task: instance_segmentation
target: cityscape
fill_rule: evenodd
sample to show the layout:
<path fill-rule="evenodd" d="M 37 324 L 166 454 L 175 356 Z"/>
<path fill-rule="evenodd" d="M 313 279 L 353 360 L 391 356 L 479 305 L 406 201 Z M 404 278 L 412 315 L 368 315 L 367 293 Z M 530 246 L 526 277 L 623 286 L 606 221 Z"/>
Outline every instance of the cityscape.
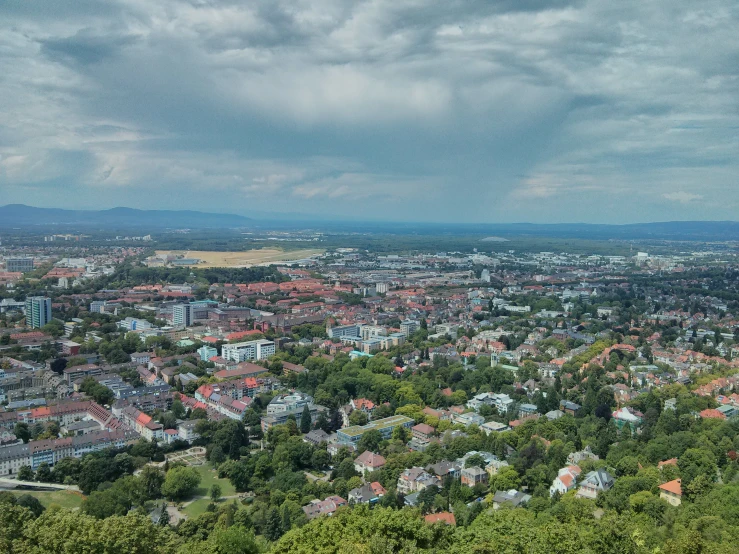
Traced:
<path fill-rule="evenodd" d="M 534 517 L 581 511 L 597 526 L 619 517 L 638 517 L 633 529 L 652 529 L 650 541 L 660 541 L 664 517 L 675 522 L 731 490 L 737 468 L 734 430 L 739 419 L 739 288 L 736 241 L 600 241 L 541 238 L 548 244 L 563 244 L 563 250 L 537 251 L 529 238 L 456 237 L 477 247 L 438 252 L 429 236 L 427 249 L 407 248 L 402 235 L 384 249 L 347 246 L 314 248 L 307 256 L 300 242 L 309 232 L 266 230 L 255 233 L 281 236 L 292 261 L 260 262 L 259 249 L 220 253 L 221 259 L 239 259 L 239 266 L 201 267 L 212 252 L 160 250 L 172 231 L 147 232 L 144 246 L 132 234 L 111 238 L 77 230 L 69 238 L 50 240 L 45 230 L 29 233 L 7 230 L 1 247 L 0 380 L 0 479 L 11 504 L 47 513 L 54 504 L 99 519 L 141 517 L 139 525 L 162 529 L 179 549 L 199 532 L 216 541 L 212 525 L 226 516 L 246 552 L 273 548 L 299 551 L 321 522 L 338 521 L 342 530 L 361 520 L 358 538 L 377 517 L 402 517 L 421 541 L 425 528 L 436 529 L 442 550 L 459 548 L 457 531 L 481 533 L 500 518 L 513 518 L 532 533 L 541 532 Z M 335 240 L 313 230 L 318 247 Z M 198 231 L 188 231 L 186 241 L 198 242 Z"/>
<path fill-rule="evenodd" d="M 229 0 L 0 1 L 0 554 L 739 554 L 739 4 L 735 1 L 487 0 L 335 0 L 240 2 Z"/>

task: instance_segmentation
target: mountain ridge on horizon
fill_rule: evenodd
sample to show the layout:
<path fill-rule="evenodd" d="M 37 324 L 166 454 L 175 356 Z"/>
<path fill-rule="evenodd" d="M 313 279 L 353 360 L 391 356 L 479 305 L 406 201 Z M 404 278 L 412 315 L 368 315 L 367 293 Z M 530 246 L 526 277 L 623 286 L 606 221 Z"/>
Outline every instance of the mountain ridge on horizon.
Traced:
<path fill-rule="evenodd" d="M 203 212 L 196 210 L 146 210 L 122 206 L 101 210 L 34 207 L 24 204 L 10 204 L 0 206 L 0 227 L 36 226 L 43 225 L 96 225 L 108 227 L 145 226 L 153 228 L 240 228 L 273 222 L 283 224 L 288 222 L 318 224 L 334 227 L 364 224 L 367 230 L 381 231 L 384 226 L 393 225 L 397 231 L 435 228 L 446 232 L 458 230 L 470 233 L 531 234 L 541 233 L 552 236 L 627 239 L 646 238 L 682 240 L 739 240 L 739 221 L 716 221 L 706 220 L 611 224 L 574 222 L 562 223 L 542 223 L 520 222 L 511 223 L 419 222 L 365 221 L 334 219 L 297 213 L 278 213 L 256 212 L 250 213 L 250 217 L 228 213 Z"/>

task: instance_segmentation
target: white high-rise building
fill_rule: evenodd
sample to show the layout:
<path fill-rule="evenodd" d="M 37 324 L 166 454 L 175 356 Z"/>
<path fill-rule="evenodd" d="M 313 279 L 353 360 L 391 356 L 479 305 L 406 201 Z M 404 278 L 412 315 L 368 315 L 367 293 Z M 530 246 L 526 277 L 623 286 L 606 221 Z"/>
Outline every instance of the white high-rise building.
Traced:
<path fill-rule="evenodd" d="M 39 297 L 30 297 L 26 299 L 25 305 L 26 323 L 28 327 L 35 328 L 41 328 L 50 322 L 52 318 L 51 311 L 51 300 L 50 298 L 38 296 Z"/>
<path fill-rule="evenodd" d="M 173 306 L 173 326 L 178 327 L 187 327 L 192 325 L 194 317 L 193 311 L 193 306 L 190 304 L 178 304 Z"/>
<path fill-rule="evenodd" d="M 228 360 L 239 362 L 254 360 L 261 360 L 266 359 L 275 353 L 275 343 L 266 339 L 232 344 L 223 344 L 221 357 Z"/>

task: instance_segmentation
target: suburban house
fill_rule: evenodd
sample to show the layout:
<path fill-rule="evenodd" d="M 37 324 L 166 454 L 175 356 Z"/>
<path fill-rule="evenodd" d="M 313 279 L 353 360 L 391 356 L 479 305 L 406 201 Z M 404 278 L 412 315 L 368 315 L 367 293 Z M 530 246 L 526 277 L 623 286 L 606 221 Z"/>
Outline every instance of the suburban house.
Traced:
<path fill-rule="evenodd" d="M 326 432 L 321 429 L 316 429 L 308 433 L 303 437 L 303 441 L 310 444 L 314 446 L 319 446 L 321 443 L 328 442 L 330 437 Z"/>
<path fill-rule="evenodd" d="M 322 515 L 332 515 L 340 507 L 348 505 L 348 501 L 338 496 L 330 496 L 323 500 L 315 500 L 306 506 L 303 507 L 303 510 L 309 520 L 313 519 Z"/>
<path fill-rule="evenodd" d="M 463 465 L 456 462 L 444 461 L 439 461 L 441 462 L 427 466 L 427 470 L 437 477 L 441 482 L 447 477 L 458 478 L 463 467 Z"/>
<path fill-rule="evenodd" d="M 530 495 L 513 489 L 508 491 L 497 491 L 493 497 L 493 508 L 497 510 L 504 504 L 508 504 L 512 507 L 518 507 L 528 502 L 533 497 Z"/>
<path fill-rule="evenodd" d="M 348 494 L 348 499 L 350 503 L 363 504 L 371 504 L 375 503 L 386 494 L 386 491 L 379 482 L 373 482 L 371 483 L 362 485 L 362 486 L 351 490 Z"/>
<path fill-rule="evenodd" d="M 398 479 L 397 488 L 398 493 L 406 495 L 410 493 L 418 492 L 430 486 L 440 486 L 440 482 L 438 478 L 430 474 L 420 467 L 413 467 L 404 471 Z"/>
<path fill-rule="evenodd" d="M 673 506 L 680 506 L 682 499 L 681 479 L 675 479 L 659 486 L 660 492 L 660 497 Z"/>
<path fill-rule="evenodd" d="M 581 408 L 579 404 L 561 399 L 560 404 L 560 410 L 567 414 L 574 416 L 578 413 Z"/>
<path fill-rule="evenodd" d="M 594 454 L 589 446 L 586 446 L 583 450 L 568 454 L 567 461 L 568 465 L 579 465 L 582 461 L 589 460 L 597 460 L 600 458 L 595 454 Z"/>
<path fill-rule="evenodd" d="M 615 480 L 605 469 L 599 469 L 590 472 L 586 475 L 577 493 L 577 496 L 591 499 L 595 499 L 598 493 L 609 490 L 615 482 Z"/>
<path fill-rule="evenodd" d="M 577 479 L 581 473 L 581 469 L 575 465 L 571 465 L 559 470 L 558 475 L 554 480 L 550 488 L 550 496 L 552 496 L 556 493 L 563 495 L 576 487 Z"/>
<path fill-rule="evenodd" d="M 386 462 L 385 458 L 378 454 L 373 453 L 369 451 L 365 451 L 356 458 L 354 462 L 355 470 L 363 476 L 366 472 L 370 472 L 383 468 Z"/>
<path fill-rule="evenodd" d="M 488 481 L 488 473 L 484 469 L 474 466 L 462 469 L 461 474 L 461 484 L 470 487 L 480 484 L 486 484 Z"/>
<path fill-rule="evenodd" d="M 429 514 L 424 517 L 426 523 L 432 524 L 440 522 L 450 525 L 455 526 L 456 524 L 456 520 L 454 514 L 447 512 L 438 512 L 440 513 Z"/>

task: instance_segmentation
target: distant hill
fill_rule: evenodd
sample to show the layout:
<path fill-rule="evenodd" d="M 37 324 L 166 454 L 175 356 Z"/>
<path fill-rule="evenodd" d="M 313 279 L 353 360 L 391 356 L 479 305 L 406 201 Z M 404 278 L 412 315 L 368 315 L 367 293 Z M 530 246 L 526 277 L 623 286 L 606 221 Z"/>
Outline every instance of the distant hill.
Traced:
<path fill-rule="evenodd" d="M 19 204 L 0 206 L 0 227 L 13 227 L 45 225 L 60 225 L 99 226 L 115 228 L 136 227 L 197 228 L 230 228 L 248 226 L 252 220 L 246 217 L 232 214 L 221 214 L 184 210 L 143 210 L 121 207 L 104 210 L 70 210 L 55 208 L 40 208 Z"/>

